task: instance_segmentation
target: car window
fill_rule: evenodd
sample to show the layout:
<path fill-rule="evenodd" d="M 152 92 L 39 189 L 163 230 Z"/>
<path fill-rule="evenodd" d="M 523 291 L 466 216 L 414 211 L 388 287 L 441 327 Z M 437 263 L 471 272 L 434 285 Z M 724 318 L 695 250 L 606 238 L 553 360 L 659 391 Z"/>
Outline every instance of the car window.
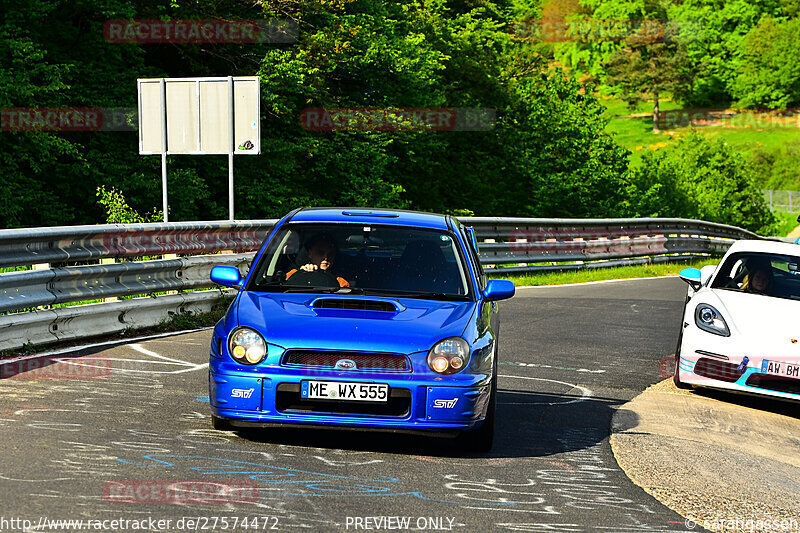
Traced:
<path fill-rule="evenodd" d="M 260 261 L 248 290 L 267 291 L 310 291 L 316 289 L 344 290 L 374 295 L 429 296 L 463 299 L 469 296 L 469 274 L 454 235 L 450 231 L 384 225 L 295 223 L 286 225 L 275 234 Z"/>
<path fill-rule="evenodd" d="M 722 289 L 759 294 L 772 297 L 792 299 L 800 299 L 800 257 L 778 254 L 743 252 L 730 255 L 721 266 L 712 284 L 712 288 Z"/>

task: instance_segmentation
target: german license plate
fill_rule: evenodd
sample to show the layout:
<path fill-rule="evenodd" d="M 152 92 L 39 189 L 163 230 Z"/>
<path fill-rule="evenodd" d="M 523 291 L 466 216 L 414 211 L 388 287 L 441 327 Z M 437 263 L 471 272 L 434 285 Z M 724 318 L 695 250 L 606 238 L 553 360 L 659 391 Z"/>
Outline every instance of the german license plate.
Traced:
<path fill-rule="evenodd" d="M 301 384 L 301 398 L 310 399 L 324 399 L 346 401 L 355 401 L 384 402 L 388 401 L 389 391 L 389 384 L 359 383 L 332 381 L 303 381 Z"/>
<path fill-rule="evenodd" d="M 762 363 L 761 372 L 767 374 L 789 377 L 796 378 L 800 378 L 800 364 L 781 361 L 777 361 L 763 360 Z"/>

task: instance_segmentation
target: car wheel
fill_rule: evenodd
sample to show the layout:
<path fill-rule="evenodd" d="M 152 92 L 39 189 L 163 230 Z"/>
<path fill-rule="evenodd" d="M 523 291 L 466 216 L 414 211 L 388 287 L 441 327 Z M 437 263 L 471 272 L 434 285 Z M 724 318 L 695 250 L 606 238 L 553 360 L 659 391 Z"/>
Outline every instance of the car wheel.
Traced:
<path fill-rule="evenodd" d="M 491 451 L 493 444 L 496 414 L 497 376 L 496 370 L 492 379 L 489 403 L 485 419 L 483 425 L 476 430 L 465 431 L 460 437 L 462 448 L 468 451 L 482 453 L 487 453 Z"/>
<path fill-rule="evenodd" d="M 222 418 L 212 415 L 212 425 L 213 429 L 223 431 L 231 431 L 232 428 L 228 421 Z"/>
<path fill-rule="evenodd" d="M 679 337 L 675 355 L 675 365 L 674 370 L 673 381 L 676 387 L 680 389 L 692 389 L 691 385 L 684 383 L 680 380 L 680 356 L 682 344 L 682 329 Z"/>

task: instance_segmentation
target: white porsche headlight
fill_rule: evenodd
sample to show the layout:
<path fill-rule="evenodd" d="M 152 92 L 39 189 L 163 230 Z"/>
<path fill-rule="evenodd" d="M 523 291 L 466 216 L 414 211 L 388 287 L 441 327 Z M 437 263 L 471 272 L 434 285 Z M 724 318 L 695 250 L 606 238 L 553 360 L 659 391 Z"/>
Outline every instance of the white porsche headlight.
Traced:
<path fill-rule="evenodd" d="M 726 337 L 730 336 L 730 331 L 723 317 L 713 306 L 706 304 L 699 304 L 695 310 L 695 324 L 701 329 L 708 332 Z"/>
<path fill-rule="evenodd" d="M 266 344 L 263 338 L 258 332 L 253 329 L 245 327 L 234 329 L 230 337 L 229 344 L 229 349 L 232 356 L 236 361 L 247 364 L 256 364 L 262 361 L 267 354 Z"/>

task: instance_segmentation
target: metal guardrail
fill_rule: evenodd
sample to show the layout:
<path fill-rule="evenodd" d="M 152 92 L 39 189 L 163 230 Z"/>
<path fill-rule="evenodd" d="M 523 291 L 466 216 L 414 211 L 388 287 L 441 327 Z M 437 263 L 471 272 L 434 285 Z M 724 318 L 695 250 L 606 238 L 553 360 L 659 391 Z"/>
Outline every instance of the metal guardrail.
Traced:
<path fill-rule="evenodd" d="M 65 303 L 213 287 L 208 275 L 212 266 L 220 264 L 237 266 L 244 275 L 255 252 L 274 226 L 275 220 L 84 226 L 0 230 L 0 267 L 31 266 L 35 269 L 0 273 L 0 312 L 16 312 L 0 316 L 0 350 L 19 348 L 26 344 L 45 344 L 155 325 L 175 313 L 209 309 L 232 290 L 213 290 L 161 295 L 69 307 L 43 308 Z M 735 239 L 762 239 L 756 234 L 730 226 L 685 219 L 544 219 L 463 217 L 461 222 L 474 228 L 479 244 L 481 261 L 489 271 L 497 273 L 590 268 L 647 262 L 659 262 L 725 252 Z M 183 257 L 104 264 L 75 264 L 83 262 L 137 258 L 180 253 Z"/>
<path fill-rule="evenodd" d="M 754 233 L 736 227 L 694 220 L 679 219 L 542 219 L 464 217 L 460 221 L 474 228 L 479 243 L 481 263 L 494 266 L 496 272 L 511 272 L 589 268 L 599 261 L 612 259 L 617 261 L 602 263 L 602 266 L 611 266 L 638 257 L 653 257 L 675 255 L 720 254 L 725 252 L 734 240 L 764 238 Z M 555 263 L 559 262 L 583 262 L 583 265 L 536 265 L 531 263 Z"/>

